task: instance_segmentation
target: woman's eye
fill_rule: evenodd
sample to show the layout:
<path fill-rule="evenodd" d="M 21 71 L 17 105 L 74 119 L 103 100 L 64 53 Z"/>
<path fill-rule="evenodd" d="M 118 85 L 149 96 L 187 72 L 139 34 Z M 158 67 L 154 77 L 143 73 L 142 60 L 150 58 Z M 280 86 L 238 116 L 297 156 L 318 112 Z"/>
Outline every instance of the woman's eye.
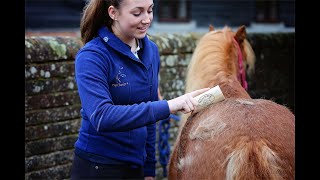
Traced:
<path fill-rule="evenodd" d="M 138 16 L 142 13 L 133 13 L 134 16 Z"/>
<path fill-rule="evenodd" d="M 152 13 L 154 11 L 150 10 L 149 9 L 148 13 Z"/>

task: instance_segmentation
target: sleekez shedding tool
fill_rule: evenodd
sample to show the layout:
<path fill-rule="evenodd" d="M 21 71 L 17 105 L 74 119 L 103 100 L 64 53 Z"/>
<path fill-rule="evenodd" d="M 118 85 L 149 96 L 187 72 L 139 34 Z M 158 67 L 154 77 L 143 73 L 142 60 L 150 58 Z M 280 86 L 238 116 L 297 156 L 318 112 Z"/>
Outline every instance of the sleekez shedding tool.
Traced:
<path fill-rule="evenodd" d="M 225 98 L 219 86 L 219 85 L 216 86 L 201 94 L 193 98 L 198 102 L 198 105 L 193 113 L 200 111 L 206 107 L 212 104 L 217 103 L 224 100 Z"/>

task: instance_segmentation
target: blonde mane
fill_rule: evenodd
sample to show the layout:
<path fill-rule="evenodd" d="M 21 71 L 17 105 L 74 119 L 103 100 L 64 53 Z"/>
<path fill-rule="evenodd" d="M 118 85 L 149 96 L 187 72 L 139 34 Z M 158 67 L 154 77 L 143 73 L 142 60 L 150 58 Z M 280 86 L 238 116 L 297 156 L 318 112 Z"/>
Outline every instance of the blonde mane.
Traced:
<path fill-rule="evenodd" d="M 199 89 L 209 87 L 213 87 L 219 84 L 225 84 L 234 86 L 241 86 L 237 78 L 239 71 L 238 57 L 239 53 L 234 40 L 235 38 L 240 47 L 243 60 L 244 71 L 248 76 L 252 75 L 254 71 L 255 55 L 253 50 L 246 38 L 245 26 L 240 27 L 237 32 L 233 32 L 230 27 L 226 26 L 220 30 L 214 30 L 213 26 L 211 26 L 208 33 L 205 34 L 199 41 L 195 49 L 190 62 L 188 66 L 188 70 L 186 78 L 186 86 L 185 93 Z M 227 88 L 224 93 L 225 97 L 250 97 L 244 89 L 240 92 L 227 92 L 231 89 L 239 89 L 237 88 Z M 190 114 L 181 114 L 180 128 L 179 131 L 180 132 Z"/>
<path fill-rule="evenodd" d="M 237 58 L 238 54 L 237 49 L 233 41 L 235 34 L 230 28 L 226 26 L 221 30 L 213 30 L 205 34 L 199 41 L 188 67 L 188 73 L 186 79 L 186 92 L 189 92 L 198 89 L 210 86 L 211 87 L 217 85 L 217 82 L 222 82 L 225 80 L 229 79 L 230 76 L 237 76 L 239 69 Z M 240 46 L 242 50 L 243 58 L 243 67 L 248 70 L 247 74 L 250 75 L 253 73 L 255 60 L 255 56 L 251 46 L 248 41 L 244 39 Z"/>

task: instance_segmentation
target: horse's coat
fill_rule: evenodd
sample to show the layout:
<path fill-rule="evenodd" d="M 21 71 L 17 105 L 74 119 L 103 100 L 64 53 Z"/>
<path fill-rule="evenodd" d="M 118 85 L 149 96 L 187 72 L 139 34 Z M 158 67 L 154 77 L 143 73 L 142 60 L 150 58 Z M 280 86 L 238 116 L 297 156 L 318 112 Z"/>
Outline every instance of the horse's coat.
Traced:
<path fill-rule="evenodd" d="M 255 180 L 259 179 L 274 180 L 288 180 L 294 179 L 295 167 L 294 163 L 295 161 L 295 142 L 294 138 L 295 134 L 295 118 L 292 112 L 286 107 L 269 100 L 263 99 L 251 99 L 249 95 L 241 85 L 237 76 L 239 72 L 238 59 L 238 55 L 242 54 L 244 61 L 243 67 L 249 66 L 247 70 L 252 71 L 254 68 L 254 53 L 249 43 L 246 39 L 246 34 L 245 27 L 241 26 L 234 34 L 230 28 L 226 27 L 218 31 L 214 31 L 212 26 L 210 32 L 204 35 L 200 40 L 195 50 L 189 66 L 186 83 L 186 93 L 197 89 L 219 85 L 226 99 L 223 101 L 209 106 L 205 109 L 195 114 L 183 117 L 189 119 L 181 123 L 181 128 L 172 155 L 171 153 L 169 168 L 169 179 L 209 179 L 218 180 L 222 179 L 233 180 Z M 238 42 L 241 49 L 241 53 L 238 52 L 237 47 L 234 43 L 233 38 Z"/>

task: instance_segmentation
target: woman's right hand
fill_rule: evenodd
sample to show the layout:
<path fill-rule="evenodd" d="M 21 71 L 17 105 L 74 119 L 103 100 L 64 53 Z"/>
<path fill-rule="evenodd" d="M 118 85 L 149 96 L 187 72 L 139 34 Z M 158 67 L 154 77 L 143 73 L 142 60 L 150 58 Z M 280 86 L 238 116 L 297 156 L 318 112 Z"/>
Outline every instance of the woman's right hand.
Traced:
<path fill-rule="evenodd" d="M 168 99 L 169 110 L 170 108 L 170 113 L 174 113 L 173 114 L 179 111 L 185 114 L 186 114 L 193 111 L 198 104 L 198 102 L 193 98 L 200 94 L 205 92 L 209 90 L 211 88 L 204 88 L 202 89 L 196 90 L 173 99 L 169 100 Z"/>

